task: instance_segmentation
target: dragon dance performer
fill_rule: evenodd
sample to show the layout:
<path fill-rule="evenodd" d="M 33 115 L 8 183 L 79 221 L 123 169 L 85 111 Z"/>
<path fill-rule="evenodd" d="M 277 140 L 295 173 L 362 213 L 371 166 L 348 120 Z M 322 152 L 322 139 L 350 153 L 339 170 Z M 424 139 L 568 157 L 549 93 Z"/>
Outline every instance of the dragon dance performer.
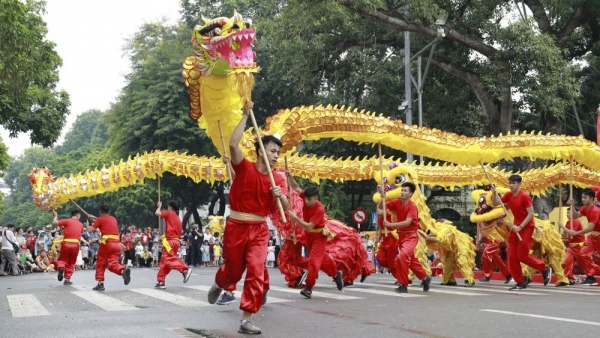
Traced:
<path fill-rule="evenodd" d="M 396 213 L 397 217 L 397 222 L 390 222 L 384 219 L 383 224 L 386 227 L 398 228 L 399 237 L 398 244 L 400 251 L 396 259 L 396 275 L 399 285 L 396 291 L 400 293 L 408 293 L 407 287 L 409 283 L 408 276 L 409 268 L 423 283 L 423 291 L 428 291 L 430 286 L 431 279 L 421 265 L 419 261 L 415 256 L 415 248 L 418 243 L 418 235 L 419 225 L 418 208 L 411 198 L 417 187 L 411 182 L 404 182 L 401 186 L 401 199 L 397 199 L 386 203 L 386 209 Z M 385 191 L 382 191 L 382 198 L 377 206 L 377 213 L 383 216 L 383 198 L 385 198 Z"/>
<path fill-rule="evenodd" d="M 581 248 L 584 244 L 585 238 L 585 234 L 578 234 L 574 236 L 567 236 L 568 247 L 566 253 L 564 263 L 564 272 L 569 281 L 569 285 L 575 285 L 573 270 L 575 259 L 579 262 L 580 266 L 584 266 L 585 262 L 582 261 L 581 256 Z M 566 234 L 570 230 L 577 232 L 583 229 L 583 225 L 579 219 L 571 219 L 572 214 L 568 208 L 567 213 L 569 219 L 565 225 L 559 222 L 559 225 Z"/>
<path fill-rule="evenodd" d="M 306 245 L 309 255 L 307 276 L 305 280 L 306 286 L 300 293 L 307 298 L 312 298 L 312 290 L 316 282 L 316 279 L 320 269 L 330 277 L 334 278 L 338 290 L 342 290 L 343 286 L 343 276 L 342 272 L 338 270 L 336 264 L 330 256 L 325 254 L 325 248 L 327 241 L 331 240 L 335 235 L 325 225 L 326 220 L 324 207 L 318 199 L 318 188 L 315 186 L 309 186 L 302 190 L 288 170 L 286 174 L 289 180 L 291 188 L 298 193 L 303 201 L 302 212 L 302 218 L 298 217 L 291 209 L 288 216 L 307 231 L 307 241 Z"/>
<path fill-rule="evenodd" d="M 73 284 L 70 280 L 74 271 L 76 262 L 80 247 L 81 236 L 83 232 L 83 225 L 80 221 L 80 211 L 76 209 L 71 211 L 71 218 L 58 220 L 58 216 L 55 210 L 53 208 L 53 224 L 64 228 L 63 236 L 60 253 L 57 263 L 58 273 L 58 280 L 59 282 L 64 280 L 64 285 L 69 285 Z"/>
<path fill-rule="evenodd" d="M 157 274 L 157 283 L 154 288 L 162 289 L 166 289 L 165 283 L 166 277 L 171 270 L 176 270 L 182 273 L 184 284 L 188 281 L 191 275 L 192 269 L 186 265 L 181 258 L 177 257 L 177 253 L 180 245 L 180 236 L 182 232 L 182 223 L 178 216 L 179 208 L 179 204 L 175 201 L 170 201 L 166 211 L 161 211 L 162 202 L 158 200 L 155 214 L 161 218 L 165 219 L 165 235 L 161 236 L 163 246 L 161 258 L 159 264 L 159 270 Z"/>
<path fill-rule="evenodd" d="M 481 257 L 482 265 L 482 269 L 484 276 L 478 280 L 484 282 L 490 282 L 490 277 L 494 271 L 494 266 L 498 267 L 500 271 L 505 277 L 505 284 L 509 283 L 512 277 L 508 268 L 506 264 L 500 255 L 499 251 L 500 249 L 501 241 L 489 239 L 488 237 L 484 237 L 485 247 L 483 251 Z M 478 236 L 483 237 L 483 235 L 480 231 Z M 480 242 L 482 238 L 478 238 L 478 242 Z"/>
<path fill-rule="evenodd" d="M 592 259 L 594 252 L 600 253 L 600 208 L 594 204 L 595 192 L 591 189 L 587 189 L 582 192 L 581 198 L 583 205 L 578 211 L 574 211 L 574 200 L 570 200 L 571 207 L 573 210 L 573 217 L 578 218 L 585 215 L 588 221 L 588 226 L 585 228 L 577 231 L 564 228 L 562 229 L 570 236 L 576 237 L 574 236 L 590 233 L 587 237 L 580 251 L 580 260 L 582 267 L 585 270 L 586 278 L 580 285 L 598 285 L 595 276 L 594 278 L 595 268 Z"/>
<path fill-rule="evenodd" d="M 114 273 L 123 277 L 125 286 L 130 283 L 130 269 L 120 264 L 119 261 L 120 252 L 124 247 L 119 240 L 119 232 L 116 218 L 108 214 L 110 209 L 107 204 L 102 204 L 99 208 L 99 218 L 89 214 L 89 218 L 94 221 L 93 225 L 86 225 L 87 231 L 92 232 L 98 228 L 102 235 L 101 242 L 97 253 L 95 278 L 98 284 L 92 289 L 98 291 L 104 291 L 104 274 L 107 267 L 109 271 Z"/>
<path fill-rule="evenodd" d="M 524 191 L 520 189 L 522 178 L 518 175 L 512 175 L 508 178 L 510 191 L 505 193 L 500 199 L 495 186 L 490 187 L 493 194 L 492 201 L 492 206 L 499 206 L 502 202 L 510 209 L 514 217 L 514 223 L 507 226 L 512 230 L 509 234 L 508 243 L 508 261 L 509 269 L 516 284 L 508 290 L 517 290 L 526 289 L 527 285 L 523 276 L 521 262 L 543 273 L 544 285 L 549 283 L 552 273 L 552 268 L 545 265 L 544 261 L 540 258 L 530 255 L 530 250 L 533 232 L 535 227 L 533 205 L 531 197 Z M 517 232 L 521 235 L 521 241 L 517 236 Z"/>
<path fill-rule="evenodd" d="M 260 334 L 261 330 L 250 322 L 251 315 L 259 311 L 268 290 L 268 283 L 264 277 L 264 265 L 269 234 L 266 217 L 276 205 L 276 198 L 279 198 L 284 209 L 288 206 L 287 198 L 282 194 L 282 187 L 285 187 L 285 179 L 278 175 L 274 175 L 277 186 L 272 188 L 270 182 L 267 164 L 260 160 L 255 163 L 248 161 L 244 156 L 239 146 L 253 103 L 247 100 L 243 110 L 243 116 L 231 135 L 230 144 L 231 164 L 236 173 L 230 189 L 230 201 L 231 213 L 226 226 L 226 232 L 223 243 L 223 257 L 225 262 L 218 270 L 215 277 L 215 283 L 208 292 L 208 300 L 212 305 L 217 301 L 223 289 L 235 284 L 240 280 L 245 269 L 246 274 L 242 298 L 240 304 L 240 309 L 244 311 L 238 333 Z M 267 158 L 272 166 L 276 164 L 279 154 L 279 149 L 282 145 L 280 140 L 270 135 L 264 135 L 262 139 Z M 256 150 L 259 160 L 263 155 L 257 141 Z"/>

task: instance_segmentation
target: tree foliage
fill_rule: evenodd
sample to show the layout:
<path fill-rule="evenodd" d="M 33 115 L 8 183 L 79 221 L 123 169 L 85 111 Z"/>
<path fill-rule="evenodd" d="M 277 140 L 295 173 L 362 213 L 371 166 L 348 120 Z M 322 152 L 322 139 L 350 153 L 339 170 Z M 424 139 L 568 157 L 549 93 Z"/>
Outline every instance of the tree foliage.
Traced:
<path fill-rule="evenodd" d="M 68 94 L 64 91 L 57 90 L 56 85 L 58 81 L 58 69 L 63 62 L 54 49 L 56 45 L 46 39 L 47 27 L 41 16 L 45 10 L 45 2 L 34 0 L 21 1 L 17 0 L 0 0 L 0 69 L 0 124 L 9 131 L 11 138 L 22 132 L 30 132 L 31 143 L 49 147 L 57 140 L 64 125 L 70 102 Z"/>

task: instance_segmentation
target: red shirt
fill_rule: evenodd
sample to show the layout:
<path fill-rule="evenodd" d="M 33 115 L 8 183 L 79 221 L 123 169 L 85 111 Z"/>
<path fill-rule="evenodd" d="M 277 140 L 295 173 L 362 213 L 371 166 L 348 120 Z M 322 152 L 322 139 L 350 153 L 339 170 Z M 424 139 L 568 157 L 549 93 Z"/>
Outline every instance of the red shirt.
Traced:
<path fill-rule="evenodd" d="M 168 210 L 164 210 L 166 211 L 161 211 L 161 218 L 165 219 L 165 237 L 168 239 L 178 239 L 181 235 L 182 229 L 182 225 L 181 221 L 178 216 L 175 212 Z"/>
<path fill-rule="evenodd" d="M 312 207 L 307 206 L 304 201 L 305 196 L 304 195 L 304 191 L 302 191 L 299 196 L 303 201 L 303 206 L 302 210 L 303 214 L 303 221 L 314 224 L 315 229 L 323 228 L 325 225 L 325 211 L 323 206 L 320 201 L 316 201 L 316 204 Z"/>
<path fill-rule="evenodd" d="M 600 208 L 599 208 L 594 205 L 593 204 L 589 210 L 586 206 L 582 206 L 579 211 L 580 214 L 586 216 L 588 223 L 593 223 L 594 227 L 593 231 L 600 231 Z"/>
<path fill-rule="evenodd" d="M 141 238 L 141 242 L 144 243 L 148 243 L 150 238 L 149 234 L 145 233 L 142 233 L 140 237 Z"/>
<path fill-rule="evenodd" d="M 102 236 L 107 235 L 119 235 L 119 232 L 116 218 L 112 216 L 108 215 L 105 215 L 98 217 L 92 226 L 93 227 L 100 230 Z"/>
<path fill-rule="evenodd" d="M 382 230 L 384 229 L 383 222 L 383 215 L 378 215 L 377 221 L 380 226 L 381 226 Z M 386 219 L 388 222 L 392 222 L 392 216 L 388 209 L 387 208 L 387 202 L 386 204 L 386 211 L 387 215 Z M 393 227 L 384 227 L 387 228 L 388 232 L 391 232 L 397 229 Z"/>
<path fill-rule="evenodd" d="M 386 203 L 386 209 L 396 212 L 398 222 L 402 222 L 409 218 L 413 218 L 411 224 L 407 227 L 402 228 L 398 228 L 398 231 L 403 232 L 401 231 L 419 230 L 419 225 L 418 210 L 416 204 L 411 200 L 404 206 L 401 199 L 397 199 Z"/>
<path fill-rule="evenodd" d="M 254 162 L 251 162 L 244 158 L 238 165 L 231 165 L 235 172 L 235 177 L 230 189 L 229 198 L 231 210 L 262 216 L 267 216 L 275 204 L 275 198 L 272 193 L 270 180 L 268 174 L 263 174 L 258 171 Z M 277 185 L 285 189 L 285 179 L 283 175 L 280 175 L 273 171 L 274 178 Z"/>
<path fill-rule="evenodd" d="M 68 219 L 63 219 L 58 222 L 59 226 L 64 227 L 64 231 L 63 236 L 64 239 L 75 239 L 80 240 L 83 231 L 83 227 L 82 223 L 78 220 L 72 218 Z"/>
<path fill-rule="evenodd" d="M 570 230 L 578 231 L 583 229 L 582 223 L 577 219 L 575 219 L 572 227 L 570 221 L 567 221 L 566 225 L 564 226 L 568 229 L 572 229 Z M 571 243 L 580 243 L 585 241 L 585 235 L 583 234 L 578 234 L 580 235 L 572 236 L 574 237 L 568 236 L 568 242 Z"/>
<path fill-rule="evenodd" d="M 513 196 L 513 192 L 508 192 L 503 195 L 501 199 L 502 203 L 508 203 L 510 209 L 513 214 L 514 218 L 513 224 L 516 226 L 520 226 L 528 215 L 526 208 L 533 206 L 531 197 L 525 192 L 519 189 L 517 196 Z M 535 226 L 535 222 L 533 217 L 526 226 Z"/>

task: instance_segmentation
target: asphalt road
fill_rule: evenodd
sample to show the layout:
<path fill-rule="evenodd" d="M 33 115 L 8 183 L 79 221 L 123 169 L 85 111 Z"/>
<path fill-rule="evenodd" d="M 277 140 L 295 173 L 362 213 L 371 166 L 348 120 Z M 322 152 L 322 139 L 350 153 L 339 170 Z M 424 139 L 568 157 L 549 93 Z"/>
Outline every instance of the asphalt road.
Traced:
<path fill-rule="evenodd" d="M 479 283 L 473 288 L 439 286 L 439 278 L 433 277 L 431 291 L 425 294 L 419 286 L 409 287 L 409 293 L 405 295 L 394 292 L 393 279 L 388 275 L 372 275 L 362 284 L 339 291 L 327 276 L 322 274 L 310 300 L 300 295 L 299 290 L 286 288 L 282 277 L 277 269 L 270 269 L 271 285 L 268 302 L 253 318 L 253 322 L 263 330 L 262 337 L 304 338 L 309 337 L 478 337 L 597 337 L 600 329 L 600 288 L 580 286 L 560 288 L 533 283 L 524 292 L 512 292 L 501 282 Z M 167 290 L 154 290 L 157 269 L 132 268 L 132 282 L 126 287 L 120 277 L 107 272 L 104 293 L 90 290 L 95 286 L 93 270 L 76 271 L 72 279 L 74 286 L 64 286 L 56 280 L 57 273 L 39 273 L 15 277 L 0 277 L 0 337 L 6 337 L 205 337 L 240 337 L 237 331 L 241 314 L 238 303 L 223 306 L 207 304 L 206 292 L 214 280 L 215 268 L 195 268 L 189 283 L 183 284 L 182 275 L 174 271 L 167 277 Z"/>

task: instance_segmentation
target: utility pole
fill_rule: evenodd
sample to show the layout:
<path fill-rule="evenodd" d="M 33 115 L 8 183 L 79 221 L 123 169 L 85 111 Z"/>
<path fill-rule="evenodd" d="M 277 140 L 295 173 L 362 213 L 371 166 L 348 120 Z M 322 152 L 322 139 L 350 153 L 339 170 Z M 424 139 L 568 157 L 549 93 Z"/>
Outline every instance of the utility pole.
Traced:
<path fill-rule="evenodd" d="M 404 33 L 404 59 L 405 93 L 405 100 L 403 104 L 406 103 L 405 110 L 405 124 L 409 126 L 413 126 L 412 117 L 411 78 L 412 77 L 410 67 L 411 58 L 410 53 L 410 36 L 409 31 L 406 30 Z M 407 159 L 409 163 L 413 162 L 413 153 L 407 153 Z M 408 1 L 406 1 L 404 11 L 406 16 L 408 17 L 408 7 L 409 9 Z"/>

